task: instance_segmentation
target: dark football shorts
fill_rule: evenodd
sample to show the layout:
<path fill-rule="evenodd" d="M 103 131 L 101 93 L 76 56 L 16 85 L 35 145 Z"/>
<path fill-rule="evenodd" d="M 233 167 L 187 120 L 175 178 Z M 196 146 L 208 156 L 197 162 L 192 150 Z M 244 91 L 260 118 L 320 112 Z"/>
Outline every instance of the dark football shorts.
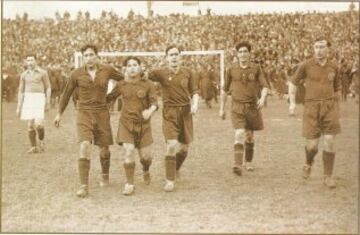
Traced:
<path fill-rule="evenodd" d="M 135 148 L 141 149 L 150 145 L 153 143 L 152 133 L 151 126 L 149 121 L 142 121 L 144 122 L 125 119 L 120 118 L 118 130 L 117 135 L 117 143 L 120 145 L 124 144 L 122 143 L 127 143 L 134 144 Z"/>
<path fill-rule="evenodd" d="M 94 142 L 93 143 L 98 146 L 108 146 L 113 144 L 112 131 L 111 131 L 109 110 L 78 110 L 77 115 L 77 128 L 78 138 L 79 142 L 86 141 Z"/>
<path fill-rule="evenodd" d="M 163 124 L 162 122 L 163 129 L 163 133 L 166 140 L 177 139 L 180 143 L 184 144 L 188 144 L 192 142 L 193 136 L 193 124 L 192 115 L 190 111 L 190 104 L 185 106 L 164 106 L 163 111 Z"/>
<path fill-rule="evenodd" d="M 257 104 L 255 103 L 244 103 L 233 101 L 232 104 L 231 108 L 231 112 L 232 124 L 234 129 L 243 129 L 255 131 L 259 130 L 263 130 L 264 128 L 261 111 L 257 108 Z"/>
<path fill-rule="evenodd" d="M 314 101 L 306 101 L 304 105 L 303 122 L 303 136 L 308 139 L 313 139 L 320 138 L 321 134 L 328 135 L 333 135 L 340 134 L 341 130 L 339 118 L 340 118 L 338 101 L 334 99 L 328 99 L 330 100 Z"/>

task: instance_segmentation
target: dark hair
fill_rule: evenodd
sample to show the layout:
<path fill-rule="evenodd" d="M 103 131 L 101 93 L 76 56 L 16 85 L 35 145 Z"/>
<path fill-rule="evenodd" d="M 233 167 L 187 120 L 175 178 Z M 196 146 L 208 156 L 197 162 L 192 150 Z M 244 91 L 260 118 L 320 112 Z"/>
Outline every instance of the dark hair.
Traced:
<path fill-rule="evenodd" d="M 246 41 L 242 42 L 241 42 L 237 44 L 235 48 L 236 48 L 236 52 L 237 51 L 242 47 L 246 47 L 250 53 L 251 51 L 251 46 L 249 42 L 244 42 Z"/>
<path fill-rule="evenodd" d="M 87 49 L 92 49 L 95 53 L 97 56 L 98 52 L 98 48 L 94 45 L 90 44 L 88 44 L 84 45 L 81 49 L 81 53 L 83 54 Z"/>
<path fill-rule="evenodd" d="M 182 50 L 181 46 L 180 46 L 173 44 L 168 46 L 167 46 L 165 50 L 165 55 L 167 55 L 169 50 L 173 49 L 174 48 L 178 49 L 178 50 L 180 54 Z"/>
<path fill-rule="evenodd" d="M 133 60 L 137 61 L 139 65 L 141 65 L 141 61 L 138 57 L 132 56 L 130 56 L 126 58 L 123 63 L 123 66 L 126 67 L 128 62 L 131 60 Z"/>
<path fill-rule="evenodd" d="M 316 37 L 314 41 L 314 44 L 319 41 L 326 41 L 327 42 L 327 46 L 330 47 L 331 45 L 331 44 L 328 38 L 324 36 L 318 36 L 320 37 Z"/>
<path fill-rule="evenodd" d="M 33 53 L 28 53 L 25 55 L 25 59 L 29 57 L 35 57 L 33 58 L 37 59 L 36 55 Z"/>

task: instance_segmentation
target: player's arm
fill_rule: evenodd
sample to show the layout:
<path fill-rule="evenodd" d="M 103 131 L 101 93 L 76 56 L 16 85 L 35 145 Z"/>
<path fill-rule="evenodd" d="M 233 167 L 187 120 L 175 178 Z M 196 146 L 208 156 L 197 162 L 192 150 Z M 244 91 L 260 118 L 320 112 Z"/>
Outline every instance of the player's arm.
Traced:
<path fill-rule="evenodd" d="M 339 71 L 340 70 L 336 69 L 336 72 L 334 80 L 334 89 L 335 95 L 337 100 L 340 100 L 341 96 L 341 88 L 342 84 L 341 83 L 341 79 L 339 75 Z"/>
<path fill-rule="evenodd" d="M 18 117 L 20 116 L 21 109 L 23 104 L 24 95 L 25 87 L 25 82 L 24 77 L 25 76 L 21 75 L 20 80 L 18 92 L 18 101 L 17 108 L 16 112 Z"/>
<path fill-rule="evenodd" d="M 149 105 L 150 105 L 148 109 L 144 110 L 142 113 L 143 117 L 145 120 L 149 119 L 154 112 L 158 109 L 158 103 L 157 98 L 156 91 L 155 87 L 153 83 L 149 81 L 150 86 L 148 92 L 148 97 Z"/>
<path fill-rule="evenodd" d="M 45 70 L 43 76 L 43 81 L 45 90 L 46 98 L 46 110 L 48 110 L 50 106 L 51 94 L 51 89 L 50 80 L 48 74 L 47 70 L 46 72 Z"/>
<path fill-rule="evenodd" d="M 160 76 L 158 71 L 156 70 L 152 70 L 147 73 L 145 74 L 147 74 L 147 78 L 152 81 L 155 82 L 159 82 L 161 78 L 161 76 Z"/>
<path fill-rule="evenodd" d="M 265 76 L 261 68 L 259 66 L 258 73 L 258 77 L 260 84 L 260 85 L 262 88 L 261 92 L 261 96 L 257 103 L 258 107 L 258 108 L 262 108 L 264 106 L 269 87 L 269 83 L 266 81 Z"/>
<path fill-rule="evenodd" d="M 116 80 L 114 81 L 119 81 L 124 80 L 124 76 L 121 72 L 117 70 L 113 67 L 111 67 L 110 78 L 111 79 Z"/>
<path fill-rule="evenodd" d="M 227 69 L 225 76 L 225 83 L 223 88 L 221 89 L 220 94 L 220 106 L 219 115 L 224 121 L 225 117 L 225 109 L 228 93 L 230 89 L 230 84 L 231 86 L 232 79 L 230 71 L 230 69 Z"/>
<path fill-rule="evenodd" d="M 199 97 L 199 77 L 198 73 L 195 73 L 191 71 L 190 74 L 191 74 L 189 84 L 189 90 L 191 94 L 192 99 L 191 100 L 191 113 L 195 115 L 198 109 Z"/>
<path fill-rule="evenodd" d="M 107 94 L 106 98 L 106 102 L 109 104 L 110 103 L 118 97 L 119 97 L 121 93 L 120 90 L 120 82 L 118 82 L 114 87 L 110 93 L 108 94 Z"/>
<path fill-rule="evenodd" d="M 63 112 L 64 112 L 67 106 L 71 96 L 76 87 L 76 81 L 72 73 L 67 83 L 64 90 L 63 94 L 62 94 L 59 102 L 59 106 L 57 115 L 54 120 L 54 123 L 56 127 L 60 127 L 59 126 Z"/>

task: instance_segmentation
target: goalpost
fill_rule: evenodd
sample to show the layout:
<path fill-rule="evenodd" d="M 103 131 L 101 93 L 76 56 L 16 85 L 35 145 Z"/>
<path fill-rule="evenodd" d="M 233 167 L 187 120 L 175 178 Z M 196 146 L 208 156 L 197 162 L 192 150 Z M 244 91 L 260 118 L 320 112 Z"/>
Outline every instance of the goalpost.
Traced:
<path fill-rule="evenodd" d="M 224 50 L 211 50 L 209 51 L 182 51 L 180 55 L 197 56 L 216 55 L 220 55 L 220 92 L 222 92 L 222 89 L 224 85 L 224 76 L 225 57 Z M 100 52 L 97 54 L 101 57 L 122 57 L 131 56 L 146 57 L 156 56 L 158 57 L 165 56 L 165 52 Z M 81 66 L 83 62 L 82 55 L 79 51 L 74 53 L 74 58 L 75 68 L 77 68 Z"/>

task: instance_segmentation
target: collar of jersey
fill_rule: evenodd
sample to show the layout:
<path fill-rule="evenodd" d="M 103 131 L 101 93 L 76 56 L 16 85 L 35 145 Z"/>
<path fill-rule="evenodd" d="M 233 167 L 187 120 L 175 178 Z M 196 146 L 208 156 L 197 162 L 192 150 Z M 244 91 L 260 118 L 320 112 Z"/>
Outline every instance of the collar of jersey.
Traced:
<path fill-rule="evenodd" d="M 97 71 L 101 71 L 104 67 L 103 65 L 98 63 L 98 64 L 95 65 Z M 85 64 L 83 67 L 83 70 L 87 73 L 88 72 Z"/>

